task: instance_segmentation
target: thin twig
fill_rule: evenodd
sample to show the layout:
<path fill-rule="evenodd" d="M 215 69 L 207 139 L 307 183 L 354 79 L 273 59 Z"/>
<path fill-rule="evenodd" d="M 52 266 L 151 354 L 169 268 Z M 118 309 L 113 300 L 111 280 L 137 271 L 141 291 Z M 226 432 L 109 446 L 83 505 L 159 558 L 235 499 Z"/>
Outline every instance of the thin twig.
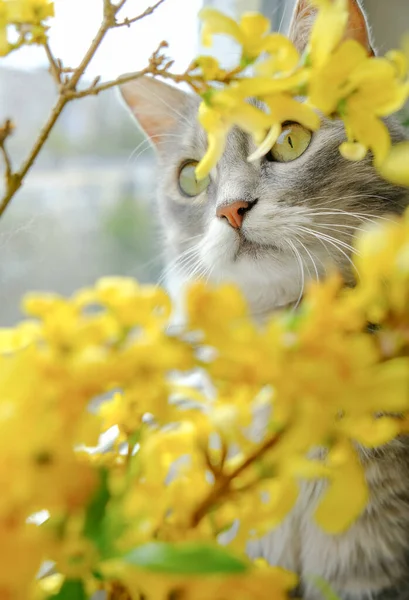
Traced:
<path fill-rule="evenodd" d="M 201 502 L 192 515 L 191 522 L 192 527 L 196 527 L 212 507 L 223 497 L 230 492 L 230 486 L 233 480 L 240 475 L 251 466 L 277 444 L 280 440 L 284 432 L 281 431 L 268 439 L 242 462 L 241 464 L 228 474 L 221 473 L 207 497 Z"/>
<path fill-rule="evenodd" d="M 120 2 L 116 5 L 115 6 L 117 14 L 122 8 L 125 4 L 127 0 L 120 0 Z"/>
<path fill-rule="evenodd" d="M 0 145 L 0 151 L 3 157 L 5 165 L 5 173 L 6 185 L 12 175 L 12 171 L 11 160 L 9 155 L 5 147 L 4 143 L 3 143 L 1 144 Z"/>
<path fill-rule="evenodd" d="M 58 87 L 61 83 L 61 71 L 58 62 L 55 58 L 52 52 L 49 44 L 47 39 L 44 46 L 49 63 L 50 67 L 50 71 Z"/>
<path fill-rule="evenodd" d="M 147 8 L 144 12 L 137 16 L 132 18 L 125 18 L 123 22 L 118 22 L 115 24 L 115 28 L 117 28 L 125 26 L 129 27 L 130 26 L 134 23 L 152 14 L 165 0 L 158 0 L 155 4 L 150 7 Z"/>
<path fill-rule="evenodd" d="M 87 96 L 97 95 L 101 92 L 105 91 L 109 89 L 137 79 L 144 75 L 152 72 L 149 66 L 144 69 L 133 73 L 128 75 L 122 76 L 114 80 L 98 85 L 92 85 L 83 90 L 75 91 L 71 91 L 69 90 L 65 92 L 65 97 L 69 100 L 86 97 Z"/>
<path fill-rule="evenodd" d="M 3 156 L 4 161 L 5 165 L 5 175 L 6 187 L 12 176 L 12 165 L 10 156 L 5 146 L 6 141 L 12 134 L 14 129 L 14 125 L 10 119 L 6 119 L 5 123 L 0 128 L 0 150 Z"/>
<path fill-rule="evenodd" d="M 105 15 L 102 23 L 97 33 L 85 55 L 79 66 L 75 70 L 66 87 L 66 90 L 75 90 L 79 81 L 86 70 L 102 42 L 107 32 L 114 24 L 114 14 L 105 13 Z"/>
<path fill-rule="evenodd" d="M 61 75 L 72 70 L 63 69 L 61 61 L 53 56 L 50 46 L 46 42 L 45 49 L 50 65 L 50 70 L 59 88 L 59 94 L 56 102 L 33 147 L 18 171 L 13 173 L 10 158 L 4 146 L 4 140 L 1 146 L 1 153 L 5 162 L 6 189 L 3 197 L 0 202 L 0 218 L 6 209 L 16 192 L 21 186 L 24 178 L 33 165 L 44 145 L 49 135 L 67 103 L 74 99 L 90 95 L 95 95 L 104 90 L 124 82 L 119 77 L 119 80 L 98 86 L 96 79 L 86 90 L 77 91 L 78 84 L 109 30 L 117 26 L 116 16 L 128 0 L 120 0 L 118 4 L 114 4 L 111 0 L 104 0 L 104 15 L 103 20 L 96 34 L 79 66 L 72 71 L 72 76 L 63 82 Z M 155 74 L 158 69 L 153 58 L 146 69 L 133 75 L 128 81 L 149 73 Z M 131 22 L 135 22 L 151 14 L 165 0 L 161 0 L 136 17 Z M 158 51 L 154 55 L 161 65 L 165 57 L 158 57 Z"/>

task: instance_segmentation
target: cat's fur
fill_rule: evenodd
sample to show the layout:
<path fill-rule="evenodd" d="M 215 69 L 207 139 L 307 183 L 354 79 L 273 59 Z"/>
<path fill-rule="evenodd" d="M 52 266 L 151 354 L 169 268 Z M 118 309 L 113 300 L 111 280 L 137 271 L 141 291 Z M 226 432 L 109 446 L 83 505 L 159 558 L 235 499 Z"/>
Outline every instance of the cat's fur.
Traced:
<path fill-rule="evenodd" d="M 185 159 L 200 160 L 206 149 L 206 138 L 196 119 L 198 99 L 157 81 L 146 79 L 123 85 L 122 94 L 143 128 L 156 146 L 158 158 L 158 203 L 168 263 L 174 287 L 195 276 L 209 277 L 213 281 L 233 281 L 243 290 L 255 316 L 268 314 L 280 307 L 299 302 L 305 279 L 325 276 L 326 269 L 333 265 L 342 271 L 348 285 L 354 281 L 349 249 L 355 230 L 388 213 L 400 213 L 409 202 L 408 191 L 383 181 L 376 173 L 369 157 L 361 162 L 353 163 L 341 158 L 338 147 L 345 137 L 342 123 L 327 120 L 314 136 L 310 147 L 299 159 L 289 163 L 268 162 L 264 159 L 249 164 L 246 159 L 254 148 L 250 137 L 236 128 L 230 133 L 223 157 L 211 176 L 211 182 L 206 192 L 193 199 L 183 197 L 178 188 L 178 168 Z M 281 526 L 250 547 L 250 554 L 266 557 L 270 563 L 291 569 L 300 575 L 302 595 L 309 600 L 321 596 L 310 576 L 319 575 L 328 581 L 343 600 L 370 598 L 403 600 L 409 597 L 409 453 L 407 440 L 402 439 L 365 458 L 366 473 L 371 492 L 371 500 L 364 514 L 345 534 L 338 536 L 327 535 L 316 526 L 311 517 L 323 483 L 305 483 L 296 508 Z M 237 200 L 257 200 L 256 204 L 245 216 L 240 234 L 216 215 L 216 208 Z M 299 0 L 291 30 L 292 39 L 302 51 L 314 15 L 304 0 Z M 351 15 L 347 36 L 354 37 L 371 49 L 366 22 L 356 0 L 350 0 Z M 392 120 L 388 123 L 394 142 L 404 137 L 400 126 Z M 313 233 L 323 235 L 320 241 Z"/>

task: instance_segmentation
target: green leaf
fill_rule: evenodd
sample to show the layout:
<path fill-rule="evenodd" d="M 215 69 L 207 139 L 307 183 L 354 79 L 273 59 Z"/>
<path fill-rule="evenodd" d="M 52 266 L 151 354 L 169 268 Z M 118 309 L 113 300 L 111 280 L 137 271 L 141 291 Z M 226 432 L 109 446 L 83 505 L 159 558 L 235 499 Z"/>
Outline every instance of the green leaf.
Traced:
<path fill-rule="evenodd" d="M 83 582 L 80 580 L 65 580 L 59 592 L 48 599 L 51 600 L 87 600 L 87 596 L 85 591 Z"/>
<path fill-rule="evenodd" d="M 83 535 L 93 542 L 98 551 L 101 559 L 108 559 L 118 555 L 118 551 L 116 547 L 116 543 L 124 528 L 122 521 L 118 522 L 118 511 L 106 510 L 107 505 L 111 498 L 108 486 L 108 471 L 104 469 L 100 469 L 100 484 L 87 507 Z"/>
<path fill-rule="evenodd" d="M 316 587 L 321 593 L 322 597 L 326 600 L 341 600 L 333 590 L 328 582 L 323 578 L 319 576 L 315 575 L 308 575 L 307 577 Z"/>
<path fill-rule="evenodd" d="M 146 544 L 136 548 L 124 557 L 124 562 L 156 572 L 161 573 L 185 575 L 243 573 L 249 568 L 247 563 L 230 554 L 220 547 L 202 544 L 192 544 L 174 545 L 160 542 Z"/>
<path fill-rule="evenodd" d="M 89 504 L 87 508 L 83 534 L 88 538 L 98 544 L 99 537 L 100 537 L 102 521 L 103 521 L 107 504 L 110 498 L 110 493 L 108 487 L 108 473 L 106 469 L 101 469 L 100 474 L 100 484 Z"/>

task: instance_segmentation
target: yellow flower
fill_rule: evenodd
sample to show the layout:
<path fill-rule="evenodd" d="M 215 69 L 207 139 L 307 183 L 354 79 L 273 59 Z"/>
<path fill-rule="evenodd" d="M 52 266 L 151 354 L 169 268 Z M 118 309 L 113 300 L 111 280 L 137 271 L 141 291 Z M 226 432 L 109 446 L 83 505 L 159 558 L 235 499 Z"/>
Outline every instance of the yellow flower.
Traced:
<path fill-rule="evenodd" d="M 41 337 L 41 328 L 39 324 L 33 321 L 26 321 L 13 328 L 7 329 L 0 329 L 0 354 L 3 353 L 8 354 L 24 348 L 30 344 L 40 339 Z"/>
<path fill-rule="evenodd" d="M 278 49 L 281 50 L 281 45 L 277 44 L 277 40 L 283 40 L 282 36 L 277 36 L 277 34 L 267 34 L 270 28 L 270 21 L 262 15 L 257 13 L 245 13 L 242 17 L 239 23 L 215 9 L 209 7 L 201 10 L 198 17 L 203 21 L 202 42 L 205 46 L 212 46 L 212 35 L 221 34 L 228 35 L 237 41 L 242 48 L 242 60 L 251 62 L 264 52 L 274 52 Z M 289 45 L 285 42 L 287 49 Z"/>
<path fill-rule="evenodd" d="M 54 3 L 48 0 L 7 0 L 7 18 L 9 23 L 28 24 L 38 24 L 50 17 L 54 16 Z"/>
<path fill-rule="evenodd" d="M 367 53 L 361 44 L 354 40 L 347 40 L 336 49 L 333 54 L 328 57 L 324 64 L 319 67 L 314 68 L 311 73 L 308 92 L 308 99 L 311 104 L 323 112 L 324 114 L 329 115 L 335 112 L 341 99 L 350 93 L 350 87 L 348 86 L 350 74 L 359 64 L 367 59 Z"/>
<path fill-rule="evenodd" d="M 313 131 L 317 130 L 320 125 L 320 116 L 309 107 L 295 100 L 288 94 L 275 94 L 274 96 L 265 96 L 265 102 L 269 110 L 269 115 L 271 122 L 271 128 L 270 132 L 259 146 L 255 152 L 248 157 L 248 161 L 253 161 L 263 156 L 270 150 L 277 140 L 282 130 L 282 124 L 287 121 L 292 122 L 296 122 Z"/>
<path fill-rule="evenodd" d="M 216 165 L 223 154 L 228 133 L 233 126 L 237 126 L 254 136 L 258 140 L 262 140 L 271 123 L 269 116 L 261 110 L 255 107 L 228 91 L 215 92 L 212 98 L 212 107 L 202 103 L 199 110 L 199 122 L 208 135 L 208 149 L 196 168 L 196 179 L 203 179 Z"/>
<path fill-rule="evenodd" d="M 324 113 L 328 115 L 339 112 L 344 121 L 347 133 L 348 143 L 341 146 L 341 152 L 345 158 L 352 160 L 362 160 L 369 149 L 374 153 L 375 166 L 379 169 L 388 156 L 391 146 L 389 131 L 380 118 L 388 115 L 400 109 L 409 95 L 409 83 L 400 78 L 405 72 L 404 66 L 405 60 L 403 54 L 396 53 L 384 59 L 369 57 L 365 49 L 355 40 L 348 40 L 340 45 L 319 69 L 313 69 L 310 81 L 308 101 Z"/>
<path fill-rule="evenodd" d="M 409 187 L 409 142 L 401 142 L 401 143 L 394 145 L 385 159 L 377 168 L 380 175 L 389 181 L 397 185 Z"/>
<path fill-rule="evenodd" d="M 196 168 L 196 175 L 198 179 L 202 179 L 216 166 L 224 151 L 227 136 L 232 126 L 238 126 L 244 131 L 253 135 L 256 143 L 264 142 L 262 151 L 264 155 L 271 147 L 275 141 L 270 134 L 266 141 L 267 132 L 272 130 L 277 139 L 281 131 L 281 123 L 292 116 L 314 129 L 319 127 L 319 117 L 309 108 L 288 97 L 284 104 L 279 93 L 297 88 L 305 82 L 307 75 L 307 71 L 302 71 L 290 77 L 273 79 L 266 77 L 257 77 L 238 82 L 229 88 L 219 91 L 213 91 L 199 107 L 199 122 L 207 133 L 208 137 L 208 149 Z M 247 98 L 262 96 L 271 112 L 266 112 L 248 103 Z M 265 150 L 267 142 L 270 146 Z M 272 96 L 277 93 L 277 97 Z"/>
<path fill-rule="evenodd" d="M 223 118 L 219 112 L 202 102 L 199 108 L 199 121 L 203 128 L 207 134 L 207 149 L 205 154 L 196 167 L 195 172 L 197 180 L 204 179 L 215 167 L 221 158 L 225 148 L 226 140 L 231 124 Z"/>
<path fill-rule="evenodd" d="M 315 520 L 325 531 L 331 534 L 338 534 L 344 532 L 362 513 L 368 503 L 369 495 L 363 470 L 355 452 L 348 444 L 344 444 L 330 451 L 328 458 L 329 464 L 334 464 L 330 486 L 325 492 L 315 512 Z"/>
<path fill-rule="evenodd" d="M 211 598 L 232 598 L 239 600 L 247 600 L 251 598 L 255 600 L 267 600 L 273 598 L 277 600 L 286 600 L 289 591 L 295 588 L 298 580 L 294 574 L 278 567 L 271 567 L 259 561 L 241 573 L 216 572 L 216 573 L 191 574 L 187 577 L 182 574 L 157 570 L 150 570 L 134 565 L 130 565 L 117 559 L 103 562 L 102 569 L 104 576 L 115 581 L 124 582 L 132 597 L 142 593 L 156 599 L 161 600 L 168 597 L 172 590 L 179 589 L 186 600 L 207 600 Z M 196 569 L 200 570 L 200 565 L 204 561 L 196 560 Z M 192 549 L 189 554 L 196 548 L 192 544 Z"/>
<path fill-rule="evenodd" d="M 204 79 L 208 81 L 213 80 L 218 80 L 223 79 L 227 72 L 220 67 L 218 60 L 213 57 L 204 55 L 196 58 L 192 66 L 194 68 L 192 69 L 199 68 L 203 75 Z"/>
<path fill-rule="evenodd" d="M 255 66 L 256 73 L 262 76 L 273 76 L 277 74 L 291 74 L 296 68 L 300 60 L 299 54 L 292 42 L 286 37 L 278 33 L 268 35 L 268 43 L 266 44 L 265 51 L 269 56 Z"/>
<path fill-rule="evenodd" d="M 225 284 L 215 289 L 210 289 L 201 282 L 193 284 L 188 290 L 186 301 L 190 327 L 193 329 L 199 329 L 203 328 L 207 331 L 212 331 L 219 332 L 220 328 L 224 328 L 230 323 L 236 323 L 248 315 L 248 309 L 243 297 L 238 290 L 234 286 Z"/>
<path fill-rule="evenodd" d="M 0 549 L 0 558 L 2 565 L 0 572 L 0 587 L 2 598 L 15 600 L 26 600 L 28 591 L 32 586 L 42 561 L 48 550 L 47 540 L 36 526 L 26 524 L 16 510 L 16 511 L 0 517 L 0 537 L 2 541 Z"/>
<path fill-rule="evenodd" d="M 379 169 L 389 154 L 391 147 L 391 141 L 388 129 L 384 123 L 370 112 L 362 110 L 354 110 L 347 107 L 344 121 L 348 139 L 350 143 L 355 143 L 359 144 L 357 155 L 358 159 L 363 155 L 365 156 L 368 150 L 371 150 L 374 156 L 374 165 Z M 343 156 L 350 159 L 353 158 L 353 154 L 345 154 L 345 146 Z"/>
<path fill-rule="evenodd" d="M 9 44 L 7 34 L 7 8 L 6 4 L 4 0 L 0 0 L 0 56 L 4 56 L 8 54 L 9 50 Z"/>
<path fill-rule="evenodd" d="M 319 68 L 323 66 L 332 52 L 342 40 L 348 20 L 349 15 L 348 8 L 348 0 L 310 0 L 311 5 L 319 9 L 318 14 L 312 28 L 308 50 L 309 58 L 314 68 Z"/>

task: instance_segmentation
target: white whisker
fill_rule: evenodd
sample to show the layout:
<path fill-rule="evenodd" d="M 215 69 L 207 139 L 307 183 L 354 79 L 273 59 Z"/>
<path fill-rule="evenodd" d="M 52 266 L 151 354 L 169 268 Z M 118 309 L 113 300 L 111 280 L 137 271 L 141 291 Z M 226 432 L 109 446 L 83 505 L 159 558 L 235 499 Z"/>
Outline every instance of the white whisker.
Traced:
<path fill-rule="evenodd" d="M 328 242 L 330 244 L 338 250 L 347 260 L 351 265 L 356 272 L 359 278 L 360 276 L 359 272 L 356 267 L 349 255 L 339 246 L 339 240 L 327 235 L 320 232 L 315 232 L 306 228 L 305 228 L 308 233 L 313 236 L 317 239 L 326 247 L 324 241 Z M 329 250 L 326 248 L 327 252 Z"/>
<path fill-rule="evenodd" d="M 334 237 L 329 235 L 329 234 L 323 232 L 319 232 L 320 234 L 321 235 L 329 240 L 331 240 L 343 247 L 347 250 L 351 252 L 353 254 L 359 254 L 355 248 L 351 245 L 346 242 Z M 302 230 L 307 233 L 311 233 L 314 230 L 300 226 L 299 229 Z"/>
<path fill-rule="evenodd" d="M 304 267 L 301 255 L 294 244 L 291 240 L 287 240 L 287 242 L 290 246 L 294 253 L 298 263 L 299 264 L 301 280 L 301 287 L 299 296 L 297 301 L 293 309 L 293 311 L 297 309 L 300 303 L 303 296 L 305 284 L 305 280 Z"/>
<path fill-rule="evenodd" d="M 311 252 L 308 249 L 299 238 L 296 238 L 298 243 L 300 244 L 305 251 L 309 257 L 311 261 L 313 267 L 315 271 L 317 283 L 319 280 L 319 275 L 315 260 L 314 259 Z"/>

